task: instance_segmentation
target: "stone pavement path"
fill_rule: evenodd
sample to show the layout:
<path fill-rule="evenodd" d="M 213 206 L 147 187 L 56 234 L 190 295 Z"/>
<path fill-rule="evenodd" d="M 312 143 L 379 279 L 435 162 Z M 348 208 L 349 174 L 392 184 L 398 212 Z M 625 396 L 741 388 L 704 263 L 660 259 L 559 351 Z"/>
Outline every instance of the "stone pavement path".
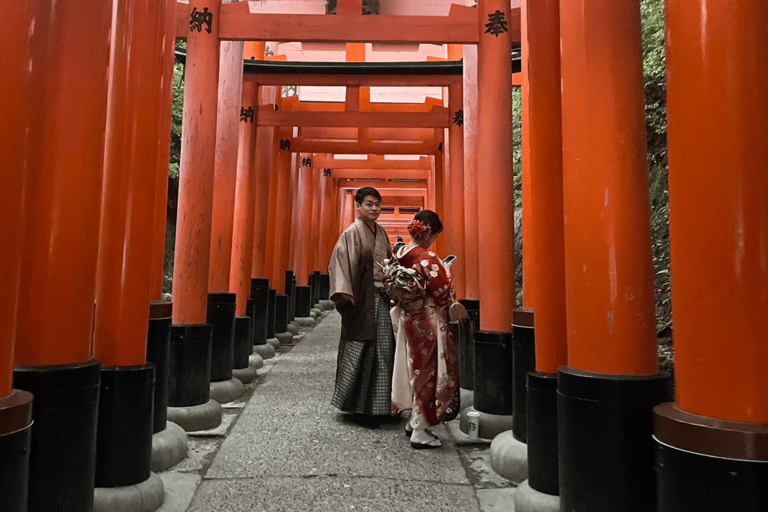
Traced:
<path fill-rule="evenodd" d="M 278 357 L 266 361 L 256 380 L 246 386 L 248 392 L 242 399 L 224 406 L 224 421 L 218 429 L 189 435 L 190 456 L 176 467 L 160 474 L 166 487 L 166 502 L 159 512 L 272 511 L 278 512 L 371 511 L 476 511 L 480 512 L 513 511 L 513 485 L 493 472 L 490 465 L 488 441 L 472 441 L 458 429 L 458 419 L 434 429 L 444 443 L 436 450 L 412 450 L 403 432 L 405 415 L 375 430 L 369 430 L 348 422 L 344 415 L 329 405 L 333 389 L 341 317 L 333 311 L 311 330 L 303 329 L 292 347 L 281 347 Z"/>

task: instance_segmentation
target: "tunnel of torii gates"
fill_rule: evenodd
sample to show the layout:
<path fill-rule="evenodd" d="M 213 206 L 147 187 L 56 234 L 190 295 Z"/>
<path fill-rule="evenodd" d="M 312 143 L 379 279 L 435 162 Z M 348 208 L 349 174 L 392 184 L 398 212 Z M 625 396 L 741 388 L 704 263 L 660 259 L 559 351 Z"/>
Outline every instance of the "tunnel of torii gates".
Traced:
<path fill-rule="evenodd" d="M 519 343 L 518 328 L 535 333 L 535 363 L 501 369 L 528 408 L 527 429 L 514 437 L 527 443 L 529 481 L 518 489 L 518 510 L 528 510 L 522 496 L 558 497 L 562 511 L 765 510 L 768 452 L 768 179 L 768 68 L 761 63 L 768 54 L 768 12 L 760 0 L 669 0 L 666 5 L 670 230 L 675 366 L 674 400 L 669 379 L 657 366 L 647 184 L 639 1 L 478 0 L 476 7 L 443 1 L 379 1 L 379 15 L 362 16 L 360 0 L 339 0 L 335 14 L 325 15 L 325 1 L 235 3 L 132 0 L 92 3 L 83 17 L 80 3 L 25 0 L 4 5 L 6 33 L 1 47 L 0 142 L 4 159 L 0 182 L 0 274 L 0 510 L 91 510 L 108 490 L 155 482 L 152 439 L 171 430 L 171 419 L 190 431 L 215 427 L 222 415 L 212 391 L 248 371 L 251 350 L 285 330 L 308 280 L 318 295 L 334 240 L 354 218 L 353 191 L 364 184 L 377 187 L 384 196 L 382 222 L 392 236 L 402 234 L 405 221 L 421 207 L 436 209 L 447 225 L 436 251 L 457 254 L 453 275 L 459 297 L 478 299 L 480 336 Z M 185 90 L 172 304 L 161 300 L 174 42 L 186 38 Z M 511 89 L 514 83 L 523 89 L 524 308 L 516 311 L 514 278 Z M 345 86 L 345 101 L 307 101 L 312 86 Z M 414 102 L 398 87 L 435 87 L 440 93 Z M 511 50 L 521 47 L 521 73 L 512 75 Z M 264 57 L 267 41 L 295 41 L 277 46 L 277 56 Z M 387 103 L 371 100 L 382 87 L 392 92 Z M 281 86 L 299 86 L 298 97 L 282 97 Z"/>

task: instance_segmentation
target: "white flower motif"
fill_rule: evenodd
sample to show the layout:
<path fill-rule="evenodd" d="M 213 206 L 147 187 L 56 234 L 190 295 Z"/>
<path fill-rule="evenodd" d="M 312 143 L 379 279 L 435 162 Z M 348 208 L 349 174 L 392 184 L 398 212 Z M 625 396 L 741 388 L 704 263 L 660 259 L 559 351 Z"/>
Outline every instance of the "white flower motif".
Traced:
<path fill-rule="evenodd" d="M 433 278 L 438 276 L 438 272 L 433 270 L 433 271 L 430 272 L 430 276 L 433 277 Z"/>
<path fill-rule="evenodd" d="M 431 267 L 432 270 L 435 271 L 439 270 L 439 266 L 436 264 L 432 264 Z"/>
<path fill-rule="evenodd" d="M 428 255 L 434 257 L 436 257 L 436 254 L 434 252 L 430 251 L 428 251 Z"/>
<path fill-rule="evenodd" d="M 423 267 L 427 267 L 429 265 L 429 261 L 426 259 L 424 259 L 420 261 L 421 266 Z"/>

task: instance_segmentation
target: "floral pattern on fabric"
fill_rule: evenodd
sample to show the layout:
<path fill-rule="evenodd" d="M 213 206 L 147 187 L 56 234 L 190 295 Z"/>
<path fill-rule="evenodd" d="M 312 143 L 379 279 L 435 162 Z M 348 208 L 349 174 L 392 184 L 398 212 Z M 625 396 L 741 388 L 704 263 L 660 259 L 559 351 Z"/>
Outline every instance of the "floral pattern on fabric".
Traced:
<path fill-rule="evenodd" d="M 436 254 L 420 247 L 415 247 L 395 255 L 403 266 L 415 269 L 427 279 L 427 295 L 422 308 L 409 311 L 397 306 L 392 312 L 393 322 L 395 327 L 397 350 L 404 350 L 408 356 L 396 355 L 395 374 L 393 382 L 393 412 L 418 407 L 429 426 L 437 425 L 446 415 L 448 411 L 458 406 L 454 401 L 459 384 L 458 361 L 448 322 L 448 308 L 454 299 L 454 289 L 449 276 Z M 403 381 L 406 372 L 409 386 Z M 407 368 L 398 368 L 398 361 Z"/>

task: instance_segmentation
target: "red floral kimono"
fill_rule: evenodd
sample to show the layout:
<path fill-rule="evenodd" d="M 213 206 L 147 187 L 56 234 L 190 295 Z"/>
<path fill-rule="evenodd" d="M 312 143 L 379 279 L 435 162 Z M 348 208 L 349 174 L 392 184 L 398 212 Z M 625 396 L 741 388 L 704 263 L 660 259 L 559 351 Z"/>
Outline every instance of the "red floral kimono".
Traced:
<path fill-rule="evenodd" d="M 402 266 L 414 269 L 427 279 L 428 283 L 423 307 L 414 311 L 406 311 L 398 305 L 391 310 L 396 342 L 392 398 L 394 415 L 403 410 L 417 408 L 428 426 L 435 426 L 447 416 L 454 416 L 459 405 L 457 400 L 459 381 L 457 357 L 448 322 L 448 308 L 454 300 L 454 289 L 449 276 L 436 254 L 416 245 L 406 251 L 404 246 L 395 255 Z"/>

